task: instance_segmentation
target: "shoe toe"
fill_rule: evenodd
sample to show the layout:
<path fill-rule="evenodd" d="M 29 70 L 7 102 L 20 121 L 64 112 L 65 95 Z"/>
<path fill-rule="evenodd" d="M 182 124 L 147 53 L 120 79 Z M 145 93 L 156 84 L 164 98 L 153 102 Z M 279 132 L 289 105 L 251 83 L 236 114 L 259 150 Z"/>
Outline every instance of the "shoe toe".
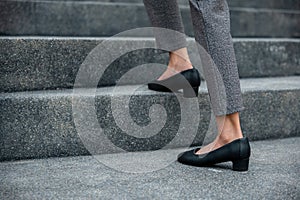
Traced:
<path fill-rule="evenodd" d="M 171 90 L 167 87 L 163 85 L 156 82 L 152 82 L 148 83 L 148 89 L 151 90 L 165 92 L 171 92 Z"/>
<path fill-rule="evenodd" d="M 188 152 L 182 152 L 184 153 L 180 153 L 177 158 L 177 161 L 184 164 L 185 162 L 186 164 L 186 153 Z"/>
<path fill-rule="evenodd" d="M 185 152 L 180 153 L 177 158 L 177 161 L 183 164 L 189 164 L 193 162 L 194 160 L 195 155 L 194 153 L 195 149 L 190 150 Z"/>

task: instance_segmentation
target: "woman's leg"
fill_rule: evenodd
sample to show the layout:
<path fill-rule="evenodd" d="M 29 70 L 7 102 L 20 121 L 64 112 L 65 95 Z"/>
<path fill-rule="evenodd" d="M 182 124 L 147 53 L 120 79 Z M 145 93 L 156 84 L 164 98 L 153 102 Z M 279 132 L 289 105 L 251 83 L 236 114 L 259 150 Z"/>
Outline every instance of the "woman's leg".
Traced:
<path fill-rule="evenodd" d="M 243 108 L 240 87 L 238 72 L 230 33 L 229 16 L 229 12 L 226 1 L 221 0 L 217 1 L 201 1 L 207 3 L 203 7 L 199 8 L 200 1 L 195 0 L 190 0 L 190 4 L 195 34 L 196 41 L 205 48 L 212 58 L 217 67 L 224 85 L 226 96 L 226 106 L 225 110 L 215 105 L 223 105 L 220 101 L 224 100 L 213 97 L 223 95 L 213 95 L 219 92 L 218 81 L 208 81 L 211 80 L 218 80 L 219 74 L 212 73 L 213 70 L 210 65 L 204 66 L 204 74 L 207 79 L 207 83 L 216 118 L 219 134 L 214 142 L 202 148 L 199 153 L 203 153 L 217 148 L 238 138 L 242 138 L 242 132 L 240 126 L 239 113 Z M 166 28 L 183 33 L 184 31 L 181 17 L 178 6 L 177 1 L 173 0 L 144 0 L 145 5 L 151 22 L 154 27 L 159 27 Z M 186 70 L 182 66 L 188 66 L 189 60 L 186 48 L 186 39 L 180 34 L 169 35 L 158 31 L 155 35 L 158 48 L 169 49 L 170 55 L 170 60 L 168 68 L 172 68 L 181 71 Z M 160 77 L 162 79 L 171 76 L 173 70 L 167 71 Z M 183 65 L 177 65 L 173 63 L 183 63 Z M 207 9 L 204 13 L 202 9 Z M 177 68 L 173 66 L 178 66 Z"/>
<path fill-rule="evenodd" d="M 150 20 L 153 27 L 161 28 L 163 29 L 155 29 L 154 32 L 158 49 L 163 49 L 169 51 L 169 61 L 167 69 L 158 80 L 160 80 L 168 78 L 179 72 L 192 68 L 191 62 L 189 58 L 186 46 L 187 46 L 187 42 L 185 37 L 183 23 L 182 25 L 182 20 L 178 5 L 176 0 L 144 0 L 144 4 L 148 14 Z M 173 30 L 175 31 L 171 33 L 165 29 Z"/>
<path fill-rule="evenodd" d="M 203 66 L 205 78 L 208 79 L 207 83 L 211 99 L 213 104 L 218 104 L 222 99 L 213 98 L 215 93 L 222 93 L 213 85 L 217 83 L 208 81 L 211 79 L 213 80 L 212 75 L 221 77 L 221 82 L 216 84 L 223 84 L 226 95 L 220 96 L 226 99 L 225 104 L 225 109 L 219 108 L 217 106 L 211 105 L 216 108 L 214 111 L 216 115 L 216 120 L 219 134 L 215 140 L 210 144 L 202 148 L 198 152 L 198 154 L 206 153 L 210 151 L 218 148 L 236 139 L 243 137 L 241 128 L 240 126 L 239 111 L 243 110 L 242 94 L 241 93 L 239 77 L 232 40 L 230 32 L 230 20 L 229 9 L 226 0 L 189 0 L 196 41 L 208 52 L 214 62 L 218 72 L 218 74 L 211 73 L 211 66 Z"/>

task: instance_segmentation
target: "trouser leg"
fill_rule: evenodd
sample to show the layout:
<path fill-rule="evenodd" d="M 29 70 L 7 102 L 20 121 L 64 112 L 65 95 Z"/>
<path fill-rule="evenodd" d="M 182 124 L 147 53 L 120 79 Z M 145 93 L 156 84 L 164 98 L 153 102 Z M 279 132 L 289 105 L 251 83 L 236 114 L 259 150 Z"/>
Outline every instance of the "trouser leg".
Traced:
<path fill-rule="evenodd" d="M 211 64 L 207 56 L 200 50 L 199 52 L 201 57 L 204 75 L 206 79 L 213 110 L 216 115 L 220 115 L 229 114 L 243 110 L 243 105 L 241 92 L 238 72 L 232 40 L 230 32 L 230 22 L 229 9 L 226 0 L 189 0 L 196 41 L 206 50 L 211 57 L 215 65 Z M 154 31 L 157 47 L 167 50 L 173 51 L 187 46 L 185 35 L 179 33 L 184 33 L 182 20 L 177 1 L 175 0 L 143 0 L 150 20 L 153 26 L 174 30 L 176 34 L 171 34 L 167 31 Z"/>
<path fill-rule="evenodd" d="M 154 36 L 155 34 L 157 48 L 169 51 L 174 51 L 178 49 L 186 47 L 187 43 L 186 38 L 184 32 L 184 27 L 182 21 L 181 14 L 179 9 L 177 0 L 143 0 L 144 4 L 149 17 L 151 23 L 153 27 L 157 27 L 159 29 L 154 29 Z"/>
<path fill-rule="evenodd" d="M 205 79 L 207 80 L 208 88 L 214 110 L 217 115 L 229 114 L 243 110 L 243 105 L 238 70 L 233 45 L 232 38 L 230 32 L 230 18 L 229 9 L 226 0 L 189 0 L 190 7 L 195 36 L 196 41 L 206 50 L 211 57 L 215 65 L 216 71 L 210 64 L 206 65 L 203 62 L 203 68 Z M 225 109 L 222 108 L 223 104 L 223 96 L 225 99 Z M 224 93 L 219 90 L 224 90 L 225 96 L 223 95 Z M 201 57 L 202 61 L 203 57 Z"/>

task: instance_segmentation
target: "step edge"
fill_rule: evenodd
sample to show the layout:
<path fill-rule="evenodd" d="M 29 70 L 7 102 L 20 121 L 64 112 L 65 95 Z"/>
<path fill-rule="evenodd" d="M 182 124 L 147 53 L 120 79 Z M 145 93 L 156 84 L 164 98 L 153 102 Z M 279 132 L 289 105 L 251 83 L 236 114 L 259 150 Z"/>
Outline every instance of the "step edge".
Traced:
<path fill-rule="evenodd" d="M 0 93 L 0 100 L 6 99 L 25 98 L 38 98 L 61 97 L 71 97 L 69 96 L 78 97 L 84 97 L 107 96 L 116 95 L 120 96 L 137 95 L 135 96 L 144 95 L 174 95 L 170 93 L 159 92 L 148 90 L 146 85 L 138 84 L 140 85 L 129 85 L 113 86 L 97 88 L 84 88 L 86 87 L 71 89 L 49 90 L 23 91 L 17 92 L 6 92 Z M 286 91 L 300 91 L 300 76 L 289 76 L 285 77 L 279 77 L 257 78 L 246 78 L 240 79 L 242 87 L 241 86 L 242 93 L 265 92 L 271 91 L 275 92 Z M 208 92 L 205 81 L 202 82 L 200 89 L 199 94 L 207 94 Z M 256 84 L 260 84 L 260 87 L 243 87 L 243 85 L 249 85 L 251 82 Z M 275 80 L 279 86 L 273 88 L 267 85 L 274 83 Z M 143 88 L 137 92 L 133 94 L 130 92 L 137 88 Z M 265 83 L 261 83 L 262 80 Z"/>

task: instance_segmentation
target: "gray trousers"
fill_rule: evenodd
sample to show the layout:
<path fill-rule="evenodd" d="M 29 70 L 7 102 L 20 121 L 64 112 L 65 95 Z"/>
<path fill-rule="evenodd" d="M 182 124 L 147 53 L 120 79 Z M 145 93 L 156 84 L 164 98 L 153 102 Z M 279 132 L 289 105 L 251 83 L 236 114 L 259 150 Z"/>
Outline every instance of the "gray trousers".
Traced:
<path fill-rule="evenodd" d="M 216 71 L 209 62 L 205 63 L 202 63 L 204 76 L 206 80 L 210 98 L 213 110 L 216 115 L 224 115 L 238 112 L 244 109 L 242 99 L 239 77 L 230 29 L 230 20 L 229 9 L 226 0 L 189 0 L 191 14 L 196 42 L 202 46 L 207 52 L 213 61 Z M 158 48 L 166 49 L 172 51 L 188 46 L 184 33 L 184 28 L 177 0 L 144 0 L 144 4 L 153 27 L 158 27 L 173 30 L 178 32 L 178 34 L 167 34 L 167 32 L 156 32 L 155 37 Z"/>

